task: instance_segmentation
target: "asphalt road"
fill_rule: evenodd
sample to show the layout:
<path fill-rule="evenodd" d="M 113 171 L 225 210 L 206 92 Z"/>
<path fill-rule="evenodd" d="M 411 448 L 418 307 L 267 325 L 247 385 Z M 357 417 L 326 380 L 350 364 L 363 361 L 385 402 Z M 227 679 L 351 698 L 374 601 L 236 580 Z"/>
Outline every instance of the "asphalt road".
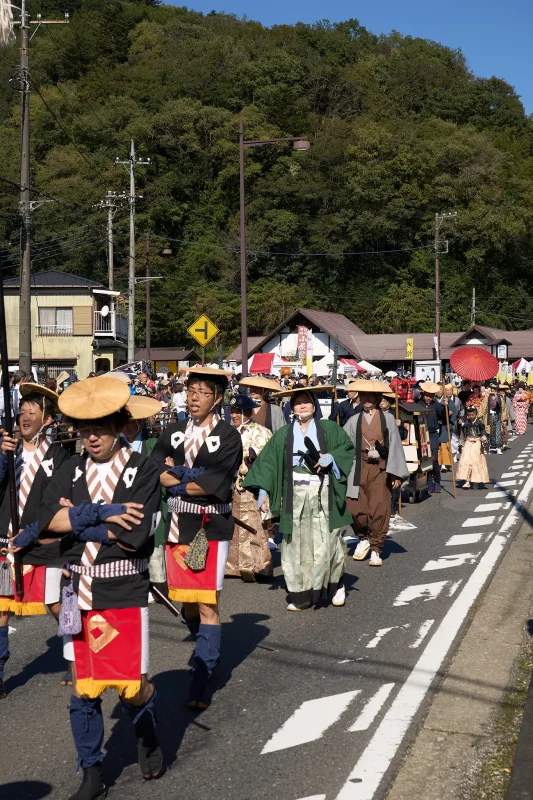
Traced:
<path fill-rule="evenodd" d="M 130 721 L 122 717 L 115 693 L 104 696 L 106 735 L 104 770 L 110 798 L 179 798 L 183 800 L 318 800 L 371 800 L 382 797 L 436 685 L 484 587 L 515 531 L 533 484 L 533 433 L 531 428 L 501 456 L 489 456 L 490 480 L 501 483 L 486 490 L 460 491 L 453 500 L 450 476 L 444 476 L 444 492 L 413 506 L 403 506 L 404 519 L 414 527 L 398 532 L 387 542 L 382 569 L 347 558 L 348 599 L 344 608 L 327 607 L 289 614 L 279 566 L 273 583 L 245 584 L 238 579 L 226 579 L 223 595 L 223 661 L 216 675 L 217 692 L 210 708 L 199 715 L 185 708 L 189 680 L 188 663 L 194 646 L 185 629 L 163 607 L 151 606 L 151 669 L 160 700 L 160 735 L 169 765 L 168 773 L 159 781 L 148 784 L 141 782 Z M 12 620 L 11 657 L 6 669 L 8 696 L 1 704 L 0 789 L 1 800 L 36 800 L 41 797 L 67 799 L 78 785 L 67 708 L 70 691 L 58 684 L 64 667 L 53 620 L 41 617 Z"/>

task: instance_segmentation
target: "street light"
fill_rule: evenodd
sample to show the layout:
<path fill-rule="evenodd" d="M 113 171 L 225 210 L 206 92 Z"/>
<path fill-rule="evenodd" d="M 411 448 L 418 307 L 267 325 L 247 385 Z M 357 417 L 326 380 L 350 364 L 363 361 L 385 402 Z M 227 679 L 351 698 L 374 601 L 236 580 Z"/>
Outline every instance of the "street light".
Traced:
<path fill-rule="evenodd" d="M 245 212 L 244 154 L 244 150 L 271 144 L 284 143 L 292 143 L 294 151 L 308 151 L 311 145 L 309 139 L 305 137 L 293 137 L 253 140 L 244 140 L 244 124 L 241 119 L 240 124 L 239 146 L 240 154 L 240 257 L 241 279 L 241 338 L 242 374 L 245 378 L 248 374 L 247 314 L 247 284 L 246 241 Z"/>

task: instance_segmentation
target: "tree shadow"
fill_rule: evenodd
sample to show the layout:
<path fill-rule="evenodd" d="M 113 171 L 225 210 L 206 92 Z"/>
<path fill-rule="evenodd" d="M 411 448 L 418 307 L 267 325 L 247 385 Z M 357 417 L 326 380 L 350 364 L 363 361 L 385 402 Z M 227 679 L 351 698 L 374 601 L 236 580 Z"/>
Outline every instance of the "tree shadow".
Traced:
<path fill-rule="evenodd" d="M 25 781 L 18 781 L 6 784 L 0 786 L 2 800 L 39 800 L 49 795 L 52 790 L 52 786 L 48 783 L 37 781 L 27 780 Z"/>
<path fill-rule="evenodd" d="M 41 674 L 47 674 L 59 672 L 67 668 L 62 656 L 62 639 L 55 635 L 47 639 L 48 649 L 29 663 L 25 665 L 19 673 L 11 676 L 6 680 L 5 685 L 6 691 L 9 693 L 29 682 L 31 679 Z"/>
<path fill-rule="evenodd" d="M 184 669 L 165 671 L 152 677 L 158 694 L 159 723 L 157 729 L 167 768 L 171 768 L 177 759 L 179 749 L 187 728 L 192 725 L 209 732 L 212 727 L 202 722 L 201 712 L 190 710 L 186 705 L 190 681 L 190 672 Z M 243 613 L 232 615 L 232 622 L 222 623 L 222 655 L 220 665 L 212 676 L 214 701 L 216 703 L 216 695 L 229 683 L 234 669 L 244 662 L 270 633 L 270 627 L 260 624 L 270 619 L 268 615 Z M 111 717 L 117 719 L 106 746 L 107 755 L 104 761 L 105 782 L 112 786 L 126 767 L 137 763 L 137 748 L 132 724 L 122 712 L 120 703 L 116 704 Z"/>

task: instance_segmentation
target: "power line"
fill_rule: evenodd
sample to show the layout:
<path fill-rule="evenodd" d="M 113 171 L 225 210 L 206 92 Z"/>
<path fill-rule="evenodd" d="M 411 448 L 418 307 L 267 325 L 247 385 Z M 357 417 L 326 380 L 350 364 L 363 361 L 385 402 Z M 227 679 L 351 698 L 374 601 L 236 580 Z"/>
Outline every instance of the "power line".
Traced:
<path fill-rule="evenodd" d="M 30 193 L 45 197 L 55 202 L 59 203 L 61 201 L 47 194 L 36 189 L 29 188 Z M 17 183 L 6 178 L 0 175 L 0 180 L 4 183 L 12 186 L 18 190 L 16 191 L 21 191 L 21 186 Z M 22 189 L 28 188 L 23 186 Z"/>

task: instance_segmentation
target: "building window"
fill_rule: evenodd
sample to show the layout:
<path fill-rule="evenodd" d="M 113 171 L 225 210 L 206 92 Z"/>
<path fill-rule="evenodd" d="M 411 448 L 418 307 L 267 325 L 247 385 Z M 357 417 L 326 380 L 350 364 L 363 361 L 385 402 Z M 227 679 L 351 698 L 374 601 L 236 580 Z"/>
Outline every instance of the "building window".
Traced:
<path fill-rule="evenodd" d="M 43 336 L 69 336 L 73 335 L 73 308 L 63 308 L 45 307 L 39 309 L 39 316 L 38 335 Z"/>

